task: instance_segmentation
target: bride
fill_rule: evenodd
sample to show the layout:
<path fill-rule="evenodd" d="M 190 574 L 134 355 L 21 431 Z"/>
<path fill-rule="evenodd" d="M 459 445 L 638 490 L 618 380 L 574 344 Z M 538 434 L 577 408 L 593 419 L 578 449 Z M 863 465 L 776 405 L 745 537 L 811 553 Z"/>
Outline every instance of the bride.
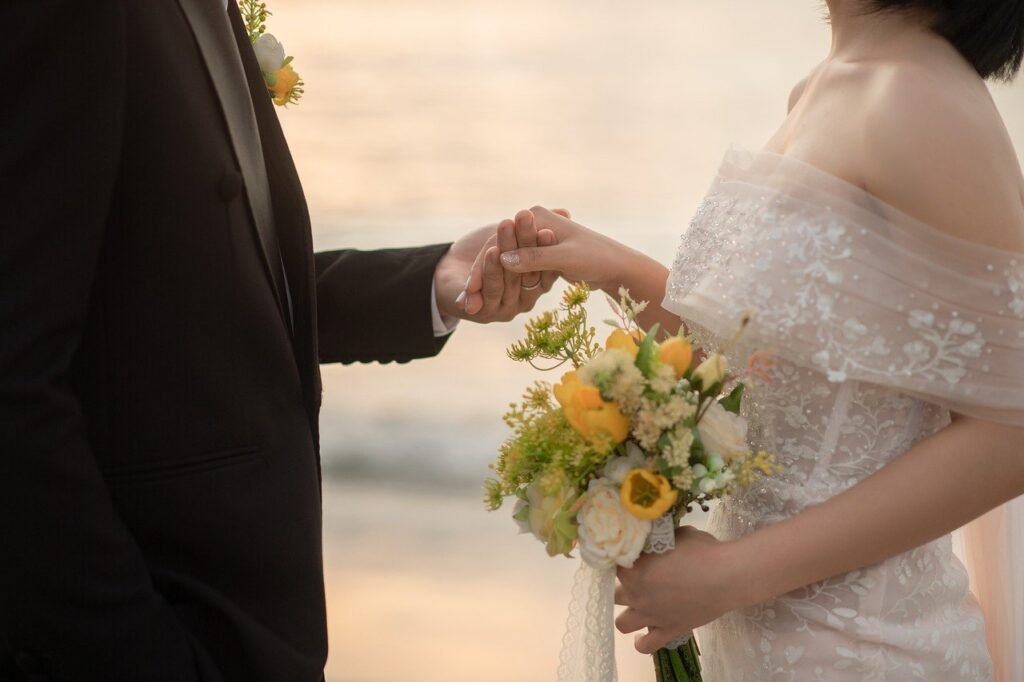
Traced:
<path fill-rule="evenodd" d="M 786 472 L 716 507 L 707 534 L 683 527 L 675 552 L 647 557 L 621 575 L 616 601 L 627 607 L 616 622 L 623 633 L 648 629 L 636 648 L 648 653 L 697 627 L 707 679 L 714 682 L 764 680 L 1024 680 L 1019 624 L 1024 607 L 1024 576 L 1007 574 L 1014 538 L 1008 538 L 1005 502 L 1024 494 L 1024 184 L 1014 149 L 983 80 L 1012 77 L 1020 67 L 1024 36 L 1024 0 L 828 0 L 833 40 L 830 55 L 791 92 L 789 114 L 762 151 L 729 150 L 681 245 L 672 269 L 546 209 L 533 209 L 500 226 L 496 247 L 480 259 L 479 271 L 502 265 L 511 273 L 557 272 L 611 293 L 625 285 L 636 299 L 664 303 L 649 307 L 644 325 L 685 326 L 704 349 L 720 349 L 748 310 L 754 321 L 728 353 L 735 360 L 765 348 L 776 355 L 770 381 L 752 384 L 746 403 L 754 447 L 775 452 Z M 977 599 L 970 592 L 968 573 L 952 551 L 951 532 L 994 509 L 969 527 L 967 555 Z M 469 308 L 480 305 L 475 276 L 460 301 Z"/>

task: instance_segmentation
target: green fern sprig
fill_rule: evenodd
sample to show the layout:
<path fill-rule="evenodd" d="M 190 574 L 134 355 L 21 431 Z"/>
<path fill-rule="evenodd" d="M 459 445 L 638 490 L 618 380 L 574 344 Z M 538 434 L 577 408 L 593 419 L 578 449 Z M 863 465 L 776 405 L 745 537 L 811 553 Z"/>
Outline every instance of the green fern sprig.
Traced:
<path fill-rule="evenodd" d="M 239 8 L 249 38 L 251 42 L 255 42 L 258 38 L 266 32 L 266 24 L 267 20 L 272 14 L 267 8 L 266 3 L 255 0 L 239 0 Z"/>
<path fill-rule="evenodd" d="M 515 361 L 526 362 L 543 371 L 554 370 L 570 361 L 576 370 L 601 350 L 595 342 L 596 330 L 588 325 L 587 313 L 584 306 L 590 295 L 590 289 L 584 284 L 577 284 L 566 290 L 560 310 L 548 311 L 529 321 L 526 326 L 526 338 L 513 344 L 508 351 L 509 357 Z M 541 367 L 536 364 L 538 358 L 555 362 L 553 366 Z"/>

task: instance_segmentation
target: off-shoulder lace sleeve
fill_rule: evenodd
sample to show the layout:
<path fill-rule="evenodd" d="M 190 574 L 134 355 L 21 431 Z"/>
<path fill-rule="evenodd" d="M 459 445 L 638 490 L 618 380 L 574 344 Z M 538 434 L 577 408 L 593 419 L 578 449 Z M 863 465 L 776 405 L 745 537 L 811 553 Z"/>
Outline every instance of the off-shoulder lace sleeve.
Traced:
<path fill-rule="evenodd" d="M 759 344 L 791 362 L 823 371 L 832 381 L 859 380 L 888 386 L 970 416 L 1024 426 L 1024 256 L 952 237 L 887 206 L 863 190 L 800 161 L 765 152 L 753 153 L 730 151 L 708 195 L 683 238 L 667 288 L 665 307 L 720 336 L 729 336 L 744 312 L 752 313 L 751 333 Z"/>

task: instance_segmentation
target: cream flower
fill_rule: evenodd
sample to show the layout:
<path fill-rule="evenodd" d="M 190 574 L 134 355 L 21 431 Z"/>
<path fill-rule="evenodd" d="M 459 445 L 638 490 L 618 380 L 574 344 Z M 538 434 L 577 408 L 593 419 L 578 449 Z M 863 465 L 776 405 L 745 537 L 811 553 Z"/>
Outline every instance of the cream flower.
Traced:
<path fill-rule="evenodd" d="M 579 545 L 582 558 L 591 566 L 597 568 L 610 568 L 617 565 L 630 569 L 641 553 L 651 529 L 652 522 L 636 518 L 622 506 L 619 489 L 600 479 L 591 481 L 587 495 L 577 517 L 579 525 Z"/>
<path fill-rule="evenodd" d="M 268 33 L 265 33 L 254 41 L 253 46 L 261 71 L 266 74 L 273 74 L 283 67 L 286 56 L 283 45 L 272 35 Z"/>
<path fill-rule="evenodd" d="M 642 450 L 634 443 L 631 441 L 627 443 L 627 455 L 612 458 L 606 464 L 604 470 L 604 478 L 609 481 L 617 485 L 621 485 L 629 472 L 637 468 L 645 467 L 646 463 L 646 458 Z"/>
<path fill-rule="evenodd" d="M 724 355 L 716 353 L 707 357 L 694 371 L 692 375 L 693 379 L 699 380 L 701 389 L 706 391 L 716 384 L 722 382 L 728 371 L 728 362 Z"/>
<path fill-rule="evenodd" d="M 532 483 L 527 489 L 527 509 L 526 522 L 531 533 L 546 544 L 549 555 L 566 554 L 571 551 L 574 538 L 574 529 L 567 528 L 564 523 L 568 515 L 567 508 L 574 495 L 574 490 L 563 477 L 549 475 Z M 523 509 L 519 508 L 521 518 Z"/>
<path fill-rule="evenodd" d="M 747 432 L 748 426 L 745 419 L 728 411 L 716 401 L 711 403 L 697 426 L 700 437 L 706 451 L 710 455 L 718 455 L 727 463 L 733 459 L 749 452 L 749 447 L 747 441 Z"/>

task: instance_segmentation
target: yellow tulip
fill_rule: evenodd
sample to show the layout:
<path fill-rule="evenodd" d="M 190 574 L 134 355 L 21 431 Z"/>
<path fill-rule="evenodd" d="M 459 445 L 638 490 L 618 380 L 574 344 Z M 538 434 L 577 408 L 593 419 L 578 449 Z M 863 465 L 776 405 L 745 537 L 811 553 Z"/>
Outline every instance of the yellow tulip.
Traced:
<path fill-rule="evenodd" d="M 675 370 L 677 379 L 682 377 L 690 366 L 693 356 L 693 350 L 691 345 L 684 339 L 680 337 L 672 337 L 660 345 L 658 352 L 659 358 L 662 363 L 672 366 Z"/>
<path fill-rule="evenodd" d="M 616 329 L 611 333 L 606 342 L 606 350 L 617 349 L 625 351 L 635 358 L 639 350 L 639 344 L 643 342 L 644 338 L 643 332 L 639 331 L 635 331 L 628 333 L 624 330 L 620 329 Z"/>
<path fill-rule="evenodd" d="M 677 501 L 678 493 L 664 477 L 646 469 L 639 468 L 631 471 L 624 480 L 620 493 L 623 507 L 637 518 L 644 520 L 655 520 L 668 512 Z"/>
<path fill-rule="evenodd" d="M 621 443 L 628 437 L 630 424 L 628 419 L 613 401 L 605 401 L 596 387 L 582 383 L 574 370 L 564 375 L 561 383 L 554 386 L 554 393 L 568 421 L 577 433 L 595 447 L 609 449 Z"/>

